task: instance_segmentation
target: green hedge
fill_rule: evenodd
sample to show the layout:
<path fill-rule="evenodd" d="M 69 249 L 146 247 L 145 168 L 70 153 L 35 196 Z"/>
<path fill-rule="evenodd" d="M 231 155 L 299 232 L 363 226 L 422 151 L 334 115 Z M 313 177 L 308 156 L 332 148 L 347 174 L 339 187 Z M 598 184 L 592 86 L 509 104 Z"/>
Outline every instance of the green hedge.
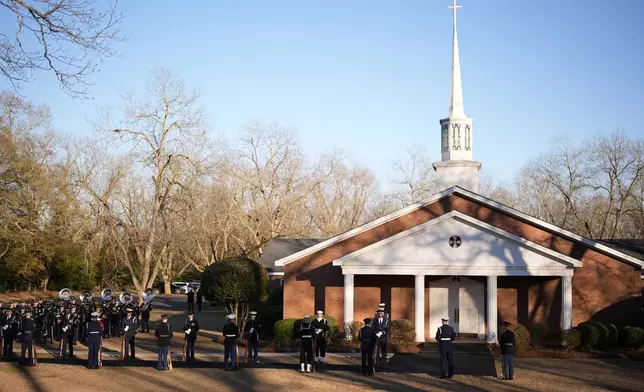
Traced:
<path fill-rule="evenodd" d="M 529 329 L 525 326 L 521 324 L 517 324 L 513 329 L 514 334 L 515 332 L 516 344 L 516 349 L 525 349 L 529 347 L 531 341 Z"/>
<path fill-rule="evenodd" d="M 287 344 L 294 339 L 294 331 L 296 322 L 300 319 L 290 318 L 281 320 L 275 322 L 273 328 L 273 335 L 276 341 Z"/>
<path fill-rule="evenodd" d="M 540 323 L 529 324 L 528 328 L 530 335 L 530 342 L 533 347 L 538 348 L 543 348 L 547 344 L 551 334 L 550 328 L 546 324 Z"/>
<path fill-rule="evenodd" d="M 413 323 L 408 320 L 393 320 L 390 327 L 388 340 L 388 344 L 391 345 L 393 350 L 396 351 L 411 347 L 415 345 L 415 329 Z"/>
<path fill-rule="evenodd" d="M 637 350 L 644 347 L 644 328 L 636 327 L 630 327 L 626 326 L 619 329 L 619 343 L 620 347 Z"/>
<path fill-rule="evenodd" d="M 562 336 L 562 343 L 565 348 L 569 350 L 576 350 L 581 347 L 582 343 L 580 329 L 574 328 L 569 330 L 563 331 Z"/>
<path fill-rule="evenodd" d="M 581 334 L 581 347 L 587 350 L 597 348 L 600 340 L 601 334 L 600 330 L 596 323 L 590 322 L 585 322 L 580 324 L 579 324 L 578 328 Z"/>

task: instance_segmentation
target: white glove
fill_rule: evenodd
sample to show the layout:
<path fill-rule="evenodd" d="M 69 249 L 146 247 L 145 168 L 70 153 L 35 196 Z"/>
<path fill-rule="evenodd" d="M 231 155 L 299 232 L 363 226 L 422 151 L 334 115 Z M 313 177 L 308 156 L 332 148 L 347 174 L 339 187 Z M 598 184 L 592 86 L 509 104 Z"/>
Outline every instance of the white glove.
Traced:
<path fill-rule="evenodd" d="M 2 329 L 7 330 L 8 328 L 8 326 L 6 325 L 2 327 L 4 328 Z"/>
<path fill-rule="evenodd" d="M 68 328 L 67 326 L 66 326 L 61 329 L 65 332 L 66 332 Z"/>
<path fill-rule="evenodd" d="M 254 332 L 254 328 L 250 328 L 250 331 L 248 332 L 253 333 Z"/>
<path fill-rule="evenodd" d="M 185 331 L 186 334 L 190 334 L 191 333 L 191 329 L 189 329 Z"/>
<path fill-rule="evenodd" d="M 124 330 L 125 331 L 127 332 L 129 330 L 129 326 L 126 326 Z"/>
<path fill-rule="evenodd" d="M 376 334 L 379 338 L 383 333 L 382 332 L 377 332 Z"/>
<path fill-rule="evenodd" d="M 320 334 L 322 331 L 322 329 L 316 329 L 316 334 Z"/>

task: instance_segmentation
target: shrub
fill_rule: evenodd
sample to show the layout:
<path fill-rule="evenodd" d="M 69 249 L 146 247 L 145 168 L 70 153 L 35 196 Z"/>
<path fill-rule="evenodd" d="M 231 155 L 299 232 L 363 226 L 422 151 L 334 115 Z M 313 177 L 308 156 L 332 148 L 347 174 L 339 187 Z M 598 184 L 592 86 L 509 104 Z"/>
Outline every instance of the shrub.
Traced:
<path fill-rule="evenodd" d="M 329 331 L 326 337 L 327 344 L 328 344 L 332 341 L 336 342 L 341 340 L 341 336 L 337 320 L 333 317 L 332 316 L 324 315 L 325 319 L 327 319 L 329 326 Z"/>
<path fill-rule="evenodd" d="M 644 347 L 644 328 L 636 327 L 626 327 L 623 331 L 625 335 L 621 339 L 623 347 L 626 348 L 637 350 Z"/>
<path fill-rule="evenodd" d="M 596 348 L 599 342 L 601 334 L 600 330 L 596 324 L 592 322 L 586 322 L 579 324 L 578 328 L 581 334 L 581 347 L 586 350 Z"/>
<path fill-rule="evenodd" d="M 543 348 L 546 343 L 547 343 L 549 338 L 551 334 L 550 328 L 546 324 L 540 323 L 535 323 L 528 326 L 530 334 L 531 345 L 536 348 Z"/>
<path fill-rule="evenodd" d="M 206 300 L 225 304 L 230 309 L 236 311 L 241 304 L 257 304 L 267 299 L 268 295 L 269 274 L 262 265 L 251 259 L 245 256 L 239 256 L 219 261 L 208 266 L 203 272 L 201 278 L 201 289 Z M 240 317 L 246 317 L 246 315 L 240 315 Z"/>
<path fill-rule="evenodd" d="M 298 319 L 291 318 L 287 319 L 280 320 L 274 323 L 273 329 L 273 333 L 275 340 L 281 344 L 289 344 L 294 338 L 294 331 L 296 323 Z"/>
<path fill-rule="evenodd" d="M 529 347 L 530 343 L 530 334 L 529 330 L 523 324 L 518 324 L 514 327 L 513 332 L 515 333 L 516 341 L 516 349 L 525 349 Z"/>
<path fill-rule="evenodd" d="M 415 330 L 414 326 L 412 322 L 408 320 L 393 320 L 390 327 L 389 331 L 388 344 L 392 346 L 392 349 L 396 351 L 411 347 L 415 345 Z"/>
<path fill-rule="evenodd" d="M 600 347 L 603 349 L 612 349 L 618 346 L 619 334 L 618 328 L 614 324 L 610 323 L 604 323 L 603 325 L 605 330 L 607 334 L 602 336 L 602 340 L 600 342 Z"/>
<path fill-rule="evenodd" d="M 581 333 L 579 329 L 575 328 L 569 330 L 563 331 L 562 336 L 562 344 L 566 349 L 571 350 L 575 350 L 581 347 L 582 340 L 581 339 Z"/>
<path fill-rule="evenodd" d="M 342 346 L 354 349 L 360 348 L 360 343 L 358 339 L 358 335 L 361 328 L 364 327 L 364 323 L 361 321 L 353 321 L 344 326 L 342 331 L 339 335 L 340 341 L 344 341 Z M 351 337 L 351 340 L 347 341 L 347 337 Z"/>

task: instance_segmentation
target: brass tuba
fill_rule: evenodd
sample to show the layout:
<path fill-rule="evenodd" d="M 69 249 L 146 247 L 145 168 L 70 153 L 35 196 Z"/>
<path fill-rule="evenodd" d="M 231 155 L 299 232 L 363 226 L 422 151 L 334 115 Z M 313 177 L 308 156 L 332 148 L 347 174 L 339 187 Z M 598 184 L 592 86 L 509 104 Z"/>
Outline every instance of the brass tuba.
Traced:
<path fill-rule="evenodd" d="M 87 291 L 85 292 L 84 292 L 80 295 L 80 299 L 82 303 L 91 303 L 93 299 L 93 296 L 91 292 Z"/>
<path fill-rule="evenodd" d="M 133 297 L 132 296 L 129 292 L 125 291 L 124 292 L 120 294 L 119 301 L 120 299 L 121 304 L 125 305 L 129 304 L 133 301 Z"/>
<path fill-rule="evenodd" d="M 145 302 L 150 302 L 155 296 L 154 290 L 152 288 L 148 288 L 144 290 L 143 295 L 142 295 Z"/>
<path fill-rule="evenodd" d="M 64 301 L 66 301 L 70 300 L 72 296 L 72 292 L 71 290 L 67 288 L 63 288 L 59 293 L 59 298 Z"/>
<path fill-rule="evenodd" d="M 104 288 L 101 293 L 101 297 L 104 301 L 108 302 L 112 300 L 113 296 L 113 292 L 112 289 L 108 288 Z"/>

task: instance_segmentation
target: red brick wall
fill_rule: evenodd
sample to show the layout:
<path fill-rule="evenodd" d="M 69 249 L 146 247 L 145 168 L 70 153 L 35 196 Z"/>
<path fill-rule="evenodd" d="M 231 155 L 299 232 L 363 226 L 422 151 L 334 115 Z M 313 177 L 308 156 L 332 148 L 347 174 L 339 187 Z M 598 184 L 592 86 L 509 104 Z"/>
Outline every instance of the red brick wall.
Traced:
<path fill-rule="evenodd" d="M 509 232 L 582 261 L 584 266 L 576 270 L 573 280 L 573 326 L 594 316 L 616 317 L 618 304 L 639 293 L 642 287 L 640 272 L 628 265 L 576 243 L 459 196 L 452 195 L 435 203 L 286 265 L 284 280 L 284 318 L 298 318 L 307 313 L 311 314 L 320 308 L 343 324 L 343 287 L 344 279 L 340 268 L 330 265 L 333 260 L 432 219 L 452 210 L 456 210 Z M 535 277 L 525 278 L 501 278 L 499 280 L 499 318 L 503 317 L 516 322 L 545 322 L 557 328 L 560 323 L 561 297 L 559 279 Z M 355 276 L 355 290 L 354 319 L 359 320 L 372 316 L 378 302 L 383 301 L 387 303 L 392 319 L 414 319 L 414 282 L 412 276 Z M 429 294 L 426 287 L 425 311 L 426 317 L 429 307 Z M 442 277 L 427 277 L 426 286 L 430 280 Z M 426 337 L 432 335 L 426 327 Z"/>

